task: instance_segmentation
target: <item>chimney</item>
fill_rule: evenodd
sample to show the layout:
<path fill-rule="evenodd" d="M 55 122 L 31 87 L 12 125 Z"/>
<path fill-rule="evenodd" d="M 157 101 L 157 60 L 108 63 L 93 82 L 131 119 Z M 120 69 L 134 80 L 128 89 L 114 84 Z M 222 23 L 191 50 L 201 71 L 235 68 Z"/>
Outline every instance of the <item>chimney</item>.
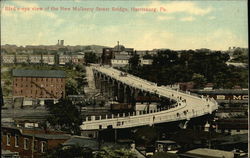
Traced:
<path fill-rule="evenodd" d="M 117 47 L 118 50 L 116 51 L 119 51 L 119 41 L 117 41 L 117 43 L 118 49 Z"/>

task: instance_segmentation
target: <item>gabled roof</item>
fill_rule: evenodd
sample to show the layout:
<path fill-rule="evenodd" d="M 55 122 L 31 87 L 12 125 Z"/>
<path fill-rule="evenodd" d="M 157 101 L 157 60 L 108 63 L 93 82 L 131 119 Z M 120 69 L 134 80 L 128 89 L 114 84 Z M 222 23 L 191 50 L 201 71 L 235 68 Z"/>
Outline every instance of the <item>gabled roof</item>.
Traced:
<path fill-rule="evenodd" d="M 179 155 L 184 156 L 198 158 L 219 158 L 224 157 L 229 158 L 233 158 L 234 156 L 233 152 L 231 152 L 220 150 L 211 149 L 203 148 L 199 148 L 197 149 L 191 150 L 185 153 Z"/>
<path fill-rule="evenodd" d="M 25 70 L 15 69 L 12 71 L 12 75 L 15 77 L 40 77 L 57 78 L 65 78 L 66 76 L 65 72 L 60 70 Z"/>
<path fill-rule="evenodd" d="M 62 140 L 66 139 L 64 140 L 69 139 L 70 139 L 70 135 L 66 134 L 37 134 L 27 133 L 26 135 L 26 133 L 22 135 L 26 136 L 30 136 L 30 137 L 34 136 L 35 138 L 48 139 L 52 140 L 55 139 L 64 139 Z"/>
<path fill-rule="evenodd" d="M 129 55 L 122 54 L 118 54 L 116 55 L 115 56 L 115 60 L 129 60 L 131 56 Z"/>
<path fill-rule="evenodd" d="M 86 137 L 73 137 L 62 144 L 65 146 L 75 146 L 75 145 L 83 147 L 91 148 L 93 150 L 98 150 L 98 142 L 96 140 Z"/>

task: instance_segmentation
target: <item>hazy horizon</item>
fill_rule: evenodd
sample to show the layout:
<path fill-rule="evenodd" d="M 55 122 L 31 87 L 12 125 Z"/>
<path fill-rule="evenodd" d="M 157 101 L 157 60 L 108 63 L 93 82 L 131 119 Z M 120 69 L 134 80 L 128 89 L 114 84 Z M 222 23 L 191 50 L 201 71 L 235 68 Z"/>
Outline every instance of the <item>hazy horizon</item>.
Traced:
<path fill-rule="evenodd" d="M 247 0 L 235 1 L 131 1 L 127 2 L 123 1 L 82 1 L 76 0 L 74 1 L 1 1 L 1 45 L 7 44 L 20 46 L 31 45 L 55 45 L 58 39 L 64 41 L 64 45 L 74 46 L 79 45 L 98 45 L 112 47 L 116 45 L 118 41 L 126 47 L 138 50 L 148 50 L 166 48 L 176 50 L 207 48 L 213 50 L 226 50 L 232 46 L 248 48 L 248 33 Z M 159 9 L 157 12 L 150 11 L 135 11 L 131 8 Z M 33 8 L 48 8 L 41 11 L 37 10 L 27 10 Z M 101 11 L 97 8 L 109 8 L 109 11 Z M 12 8 L 20 8 L 24 10 L 9 10 Z M 160 7 L 166 10 L 160 11 Z M 58 8 L 58 10 L 53 10 L 53 8 Z"/>

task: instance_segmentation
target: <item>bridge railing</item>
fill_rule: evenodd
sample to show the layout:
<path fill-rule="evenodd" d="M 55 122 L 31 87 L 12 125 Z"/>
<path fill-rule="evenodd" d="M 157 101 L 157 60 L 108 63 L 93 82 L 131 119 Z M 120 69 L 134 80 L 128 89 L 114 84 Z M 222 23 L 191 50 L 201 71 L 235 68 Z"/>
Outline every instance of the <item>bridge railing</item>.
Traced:
<path fill-rule="evenodd" d="M 154 110 L 142 110 L 133 112 L 125 113 L 111 114 L 103 115 L 95 116 L 97 115 L 89 116 L 85 117 L 84 121 L 92 121 L 105 119 L 109 119 L 125 117 L 138 116 L 142 115 L 155 113 L 163 111 L 168 112 L 170 112 L 178 110 L 185 107 L 186 105 L 185 103 L 177 105 L 179 104 L 176 103 L 172 105 L 169 105 L 173 108 L 162 107 L 164 108 L 158 108 Z"/>
<path fill-rule="evenodd" d="M 192 118 L 201 116 L 212 112 L 209 108 L 202 108 L 204 109 L 194 110 L 194 109 L 190 111 L 186 110 L 181 112 L 180 111 L 173 111 L 170 113 L 162 112 L 162 111 L 154 113 L 152 113 L 141 115 L 135 115 L 128 117 L 120 117 L 109 119 L 110 120 L 104 119 L 84 122 L 82 128 L 86 130 L 97 129 L 101 124 L 103 128 L 107 128 L 107 126 L 112 125 L 113 128 L 125 128 L 138 126 L 145 125 L 151 125 L 159 123 L 176 121 L 181 120 L 188 120 Z"/>

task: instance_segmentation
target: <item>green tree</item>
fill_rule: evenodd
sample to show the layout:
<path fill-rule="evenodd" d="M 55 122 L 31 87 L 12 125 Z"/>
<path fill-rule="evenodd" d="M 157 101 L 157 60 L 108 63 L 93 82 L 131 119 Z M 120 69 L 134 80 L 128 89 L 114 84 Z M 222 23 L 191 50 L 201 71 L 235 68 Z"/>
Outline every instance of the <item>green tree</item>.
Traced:
<path fill-rule="evenodd" d="M 68 79 L 67 80 L 65 88 L 66 94 L 67 95 L 76 95 L 80 93 L 78 88 L 78 84 L 77 81 L 71 78 L 70 78 Z"/>
<path fill-rule="evenodd" d="M 206 77 L 205 79 L 204 75 L 194 73 L 192 77 L 192 80 L 195 84 L 195 88 L 200 88 L 204 87 L 204 86 L 206 82 Z"/>
<path fill-rule="evenodd" d="M 87 54 L 86 52 L 84 57 L 85 59 L 85 63 L 87 64 L 91 63 L 95 63 L 99 60 L 98 59 L 95 53 L 91 52 L 87 52 Z"/>
<path fill-rule="evenodd" d="M 136 131 L 135 136 L 135 140 L 137 144 L 146 145 L 154 143 L 156 140 L 158 135 L 157 130 L 156 128 L 152 127 L 148 127 L 150 126 L 142 128 L 141 128 Z"/>
<path fill-rule="evenodd" d="M 134 54 L 129 60 L 130 69 L 133 70 L 134 69 L 138 69 L 138 67 L 140 63 L 140 59 L 138 54 Z"/>
<path fill-rule="evenodd" d="M 98 154 L 93 157 L 98 158 L 136 158 L 136 155 L 134 153 L 127 149 L 122 148 L 120 149 L 116 149 L 109 147 L 105 147 L 101 149 L 103 150 L 102 151 L 97 153 Z"/>
<path fill-rule="evenodd" d="M 88 148 L 77 146 L 71 146 L 63 147 L 61 144 L 59 147 L 55 148 L 50 151 L 46 153 L 44 157 L 47 158 L 81 158 L 79 157 L 84 158 L 91 158 L 93 157 L 92 150 Z"/>
<path fill-rule="evenodd" d="M 50 115 L 47 118 L 47 120 L 51 126 L 57 129 L 73 134 L 79 134 L 80 132 L 80 127 L 78 127 L 82 124 L 82 120 L 81 115 L 78 109 L 75 105 L 73 105 L 71 101 L 67 99 L 60 99 L 58 103 L 49 105 L 46 107 L 49 112 Z"/>

